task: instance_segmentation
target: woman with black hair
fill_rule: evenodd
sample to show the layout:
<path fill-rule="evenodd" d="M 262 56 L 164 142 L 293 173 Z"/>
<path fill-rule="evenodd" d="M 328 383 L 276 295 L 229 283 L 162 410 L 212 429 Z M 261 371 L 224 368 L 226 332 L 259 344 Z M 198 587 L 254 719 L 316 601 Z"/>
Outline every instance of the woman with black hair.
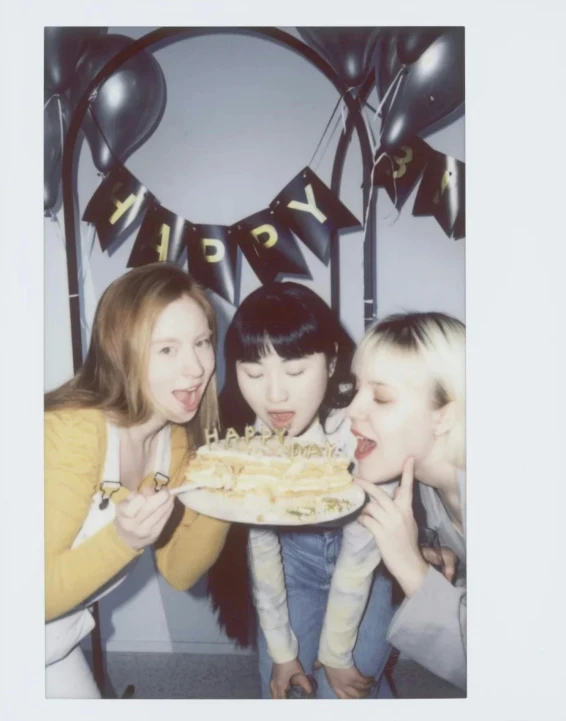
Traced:
<path fill-rule="evenodd" d="M 258 648 L 263 698 L 283 698 L 291 683 L 301 685 L 308 693 L 313 691 L 307 673 L 317 679 L 317 698 L 392 697 L 383 673 L 391 649 L 384 635 L 394 613 L 391 579 L 378 568 L 380 557 L 375 540 L 368 530 L 351 519 L 333 527 L 282 528 L 233 526 L 220 559 L 209 574 L 209 586 L 215 608 L 228 635 L 244 647 L 253 641 L 253 603 L 259 619 Z M 242 434 L 246 424 L 257 428 L 286 429 L 290 436 L 321 444 L 327 440 L 353 457 L 355 443 L 345 411 L 355 393 L 350 367 L 355 346 L 328 306 L 314 292 L 298 283 L 284 282 L 261 287 L 246 298 L 237 311 L 228 330 L 225 343 L 226 381 L 219 400 L 223 428 L 233 427 Z"/>

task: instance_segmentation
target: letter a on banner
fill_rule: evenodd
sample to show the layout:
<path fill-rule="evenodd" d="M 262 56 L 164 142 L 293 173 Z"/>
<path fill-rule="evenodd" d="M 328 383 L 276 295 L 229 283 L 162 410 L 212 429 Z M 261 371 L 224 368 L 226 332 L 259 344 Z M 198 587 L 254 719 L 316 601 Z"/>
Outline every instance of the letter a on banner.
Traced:
<path fill-rule="evenodd" d="M 230 229 L 226 226 L 200 225 L 190 225 L 186 234 L 186 240 L 189 271 L 201 285 L 212 290 L 233 305 L 236 305 L 236 276 L 238 247 L 235 238 L 231 237 Z"/>
<path fill-rule="evenodd" d="M 277 220 L 292 230 L 323 263 L 328 264 L 330 257 L 330 240 L 334 232 L 342 229 L 359 227 L 360 223 L 348 209 L 308 166 L 292 180 L 275 199 L 270 206 Z"/>
<path fill-rule="evenodd" d="M 127 235 L 126 231 L 131 231 L 134 224 L 146 211 L 150 205 L 157 202 L 152 195 L 125 167 L 120 165 L 109 173 L 96 190 L 88 204 L 83 215 L 83 220 L 94 224 L 97 232 L 102 250 L 107 250 L 110 245 L 119 238 Z"/>

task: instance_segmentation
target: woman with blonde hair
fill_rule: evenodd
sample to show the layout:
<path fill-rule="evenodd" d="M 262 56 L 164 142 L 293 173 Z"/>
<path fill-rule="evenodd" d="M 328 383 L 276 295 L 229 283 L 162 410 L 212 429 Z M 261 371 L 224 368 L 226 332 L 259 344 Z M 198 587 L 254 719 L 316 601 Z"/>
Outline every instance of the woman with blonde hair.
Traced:
<path fill-rule="evenodd" d="M 387 638 L 399 650 L 433 672 L 462 688 L 466 688 L 466 575 L 465 516 L 465 326 L 456 319 L 440 312 L 398 314 L 387 318 L 368 331 L 354 357 L 354 371 L 357 378 L 357 393 L 349 409 L 353 432 L 357 439 L 358 482 L 371 498 L 358 520 L 374 535 L 385 564 L 405 592 L 406 598 L 390 623 Z M 413 478 L 418 479 L 417 488 L 427 515 L 427 526 L 437 533 L 440 545 L 456 554 L 458 564 L 455 576 L 451 580 L 427 563 L 418 546 L 418 533 L 412 510 Z M 400 476 L 402 481 L 392 498 L 377 485 Z"/>
<path fill-rule="evenodd" d="M 182 484 L 191 453 L 203 440 L 203 431 L 217 423 L 215 368 L 216 324 L 214 312 L 203 291 L 183 269 L 163 262 L 134 269 L 112 283 L 102 295 L 95 315 L 90 346 L 82 367 L 70 381 L 45 396 L 45 536 L 46 688 L 48 697 L 98 698 L 100 694 L 78 644 L 95 626 L 89 606 L 123 580 L 143 551 L 153 544 L 158 569 L 174 589 L 184 590 L 192 586 L 216 559 L 224 543 L 229 525 L 183 507 L 168 490 Z"/>

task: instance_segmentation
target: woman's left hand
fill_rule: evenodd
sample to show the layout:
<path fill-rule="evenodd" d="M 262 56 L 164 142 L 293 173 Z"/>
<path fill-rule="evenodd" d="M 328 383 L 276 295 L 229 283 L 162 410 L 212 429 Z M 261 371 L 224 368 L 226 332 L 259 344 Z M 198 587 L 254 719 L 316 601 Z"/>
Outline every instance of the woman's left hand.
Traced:
<path fill-rule="evenodd" d="M 373 677 L 364 676 L 355 666 L 348 668 L 337 668 L 326 666 L 317 661 L 314 666 L 315 670 L 323 666 L 329 684 L 339 699 L 357 699 L 366 698 L 370 692 L 375 680 Z"/>
<path fill-rule="evenodd" d="M 412 509 L 414 459 L 408 459 L 404 467 L 400 485 L 396 488 L 392 499 L 378 485 L 356 478 L 356 481 L 372 499 L 364 508 L 358 519 L 374 536 L 382 556 L 382 560 L 400 584 L 407 597 L 411 596 L 421 585 L 428 572 L 428 566 L 421 554 L 418 544 L 418 532 Z"/>

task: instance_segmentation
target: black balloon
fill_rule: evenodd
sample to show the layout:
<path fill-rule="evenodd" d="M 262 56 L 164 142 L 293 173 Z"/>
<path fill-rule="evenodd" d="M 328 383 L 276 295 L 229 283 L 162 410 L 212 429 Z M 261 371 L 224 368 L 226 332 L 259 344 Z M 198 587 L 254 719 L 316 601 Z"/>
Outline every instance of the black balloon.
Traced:
<path fill-rule="evenodd" d="M 390 151 L 403 144 L 410 138 L 421 133 L 457 109 L 464 102 L 464 35 L 463 28 L 453 28 L 442 35 L 426 50 L 417 61 L 410 65 L 382 126 L 381 143 L 385 150 Z"/>
<path fill-rule="evenodd" d="M 46 91 L 50 94 L 64 92 L 70 84 L 78 61 L 86 42 L 90 39 L 106 32 L 108 28 L 102 27 L 44 27 L 44 80 Z"/>
<path fill-rule="evenodd" d="M 44 211 L 52 210 L 57 201 L 59 185 L 61 178 L 61 166 L 64 140 L 69 123 L 70 111 L 68 101 L 64 96 L 54 95 L 47 99 L 44 108 Z"/>
<path fill-rule="evenodd" d="M 381 29 L 376 27 L 297 27 L 299 32 L 305 41 L 323 57 L 332 67 L 344 83 L 350 86 L 359 86 L 365 79 L 369 73 L 377 39 Z"/>
<path fill-rule="evenodd" d="M 415 62 L 422 54 L 443 32 L 447 28 L 429 27 L 421 27 L 417 28 L 399 28 L 397 31 L 397 55 L 402 64 L 409 64 Z"/>
<path fill-rule="evenodd" d="M 122 162 L 152 134 L 158 125 L 164 111 L 166 100 L 166 85 L 163 73 L 157 61 L 149 51 L 141 50 L 127 61 L 98 87 L 83 121 L 82 126 L 90 146 L 94 163 L 100 172 L 107 173 Z M 94 76 L 114 57 L 134 41 L 129 37 L 114 34 L 97 38 L 90 42 L 78 65 L 71 91 L 71 99 L 75 107 Z"/>
<path fill-rule="evenodd" d="M 390 31 L 383 35 L 380 41 L 380 46 L 376 64 L 376 79 L 378 95 L 381 102 L 393 82 L 397 76 L 403 65 L 399 59 L 397 52 L 397 38 L 394 32 Z M 387 116 L 395 91 L 392 90 L 381 110 L 380 114 L 383 119 Z M 400 78 L 399 82 L 403 82 Z"/>

